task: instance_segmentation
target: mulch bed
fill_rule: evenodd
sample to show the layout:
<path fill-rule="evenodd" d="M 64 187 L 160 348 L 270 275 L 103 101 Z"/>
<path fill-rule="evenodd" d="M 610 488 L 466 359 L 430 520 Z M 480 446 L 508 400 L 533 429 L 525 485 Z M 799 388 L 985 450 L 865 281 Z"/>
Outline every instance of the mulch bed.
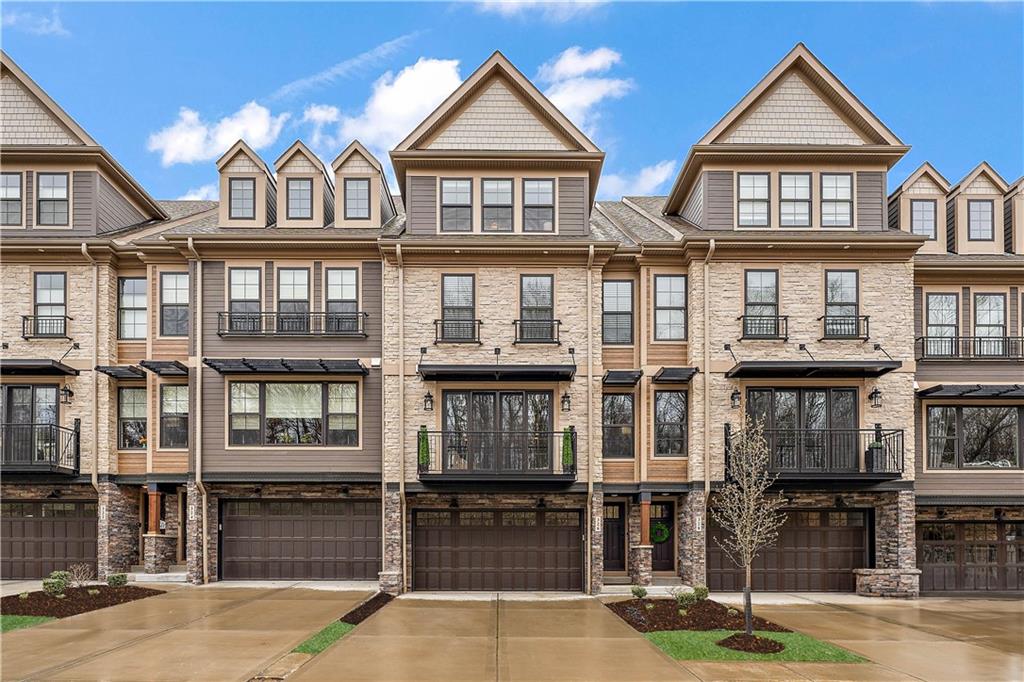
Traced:
<path fill-rule="evenodd" d="M 729 607 L 709 599 L 702 600 L 688 609 L 686 616 L 680 616 L 678 602 L 674 599 L 632 599 L 605 604 L 613 611 L 635 629 L 640 632 L 647 632 L 677 630 L 745 630 L 744 614 L 740 608 L 735 615 L 728 615 Z M 753 624 L 755 630 L 777 632 L 791 632 L 789 629 L 754 615 Z"/>
<path fill-rule="evenodd" d="M 377 594 L 340 618 L 342 622 L 354 625 L 357 625 L 377 611 L 382 608 L 395 598 L 394 596 L 383 592 L 378 592 Z"/>
<path fill-rule="evenodd" d="M 766 654 L 779 653 L 785 649 L 785 644 L 772 639 L 755 635 L 748 635 L 745 633 L 737 633 L 718 641 L 717 644 L 724 647 L 748 653 Z"/>
<path fill-rule="evenodd" d="M 21 599 L 19 595 L 4 596 L 0 602 L 0 613 L 7 615 L 45 616 L 62 618 L 162 594 L 162 590 L 134 586 L 112 587 L 105 585 L 96 585 L 80 588 L 68 588 L 63 599 L 53 597 L 40 590 L 28 593 L 28 599 Z M 88 590 L 100 590 L 97 595 L 89 595 Z"/>

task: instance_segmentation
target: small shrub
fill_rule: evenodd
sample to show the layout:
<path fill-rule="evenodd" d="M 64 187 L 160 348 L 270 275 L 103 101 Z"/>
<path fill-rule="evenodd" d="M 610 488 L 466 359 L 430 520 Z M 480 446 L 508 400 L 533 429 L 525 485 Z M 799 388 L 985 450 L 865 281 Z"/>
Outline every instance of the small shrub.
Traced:
<path fill-rule="evenodd" d="M 62 580 L 66 584 L 70 583 L 71 577 L 71 573 L 68 571 L 52 571 L 48 578 Z"/>
<path fill-rule="evenodd" d="M 631 592 L 634 598 L 642 600 L 647 596 L 648 592 L 644 587 L 637 585 L 631 586 Z"/>
<path fill-rule="evenodd" d="M 65 599 L 67 595 L 63 594 L 56 594 L 58 595 L 54 595 L 56 599 Z"/>
<path fill-rule="evenodd" d="M 67 587 L 66 582 L 60 579 L 54 578 L 48 578 L 43 580 L 43 589 L 46 594 L 52 597 L 62 597 Z"/>
<path fill-rule="evenodd" d="M 688 613 L 687 609 L 683 608 L 679 608 L 678 611 L 679 616 L 685 618 L 688 614 Z"/>
<path fill-rule="evenodd" d="M 727 612 L 727 615 L 731 617 L 735 617 L 739 615 L 739 613 L 737 609 L 733 608 L 729 608 Z"/>
<path fill-rule="evenodd" d="M 654 609 L 656 604 L 649 602 L 645 604 L 645 608 L 649 611 Z"/>
<path fill-rule="evenodd" d="M 94 579 L 93 571 L 90 565 L 83 563 L 79 563 L 71 566 L 68 572 L 70 586 L 78 588 L 83 587 L 88 583 Z"/>
<path fill-rule="evenodd" d="M 29 597 L 29 593 L 27 592 L 23 592 L 19 594 L 19 599 L 23 600 L 27 600 Z"/>
<path fill-rule="evenodd" d="M 100 590 L 98 589 L 93 588 L 88 590 L 88 594 L 92 596 L 96 596 L 100 594 Z"/>
<path fill-rule="evenodd" d="M 709 590 L 707 586 L 703 585 L 696 585 L 693 589 L 693 593 L 698 601 L 702 601 L 707 599 L 709 595 Z"/>
<path fill-rule="evenodd" d="M 417 457 L 418 465 L 421 470 L 425 470 L 429 469 L 430 461 L 430 452 L 429 435 L 425 425 L 422 424 L 418 432 L 417 447 Z"/>
<path fill-rule="evenodd" d="M 123 573 L 115 573 L 117 574 L 112 574 L 107 577 L 107 582 L 108 586 L 113 587 L 122 587 L 127 585 L 127 575 Z"/>

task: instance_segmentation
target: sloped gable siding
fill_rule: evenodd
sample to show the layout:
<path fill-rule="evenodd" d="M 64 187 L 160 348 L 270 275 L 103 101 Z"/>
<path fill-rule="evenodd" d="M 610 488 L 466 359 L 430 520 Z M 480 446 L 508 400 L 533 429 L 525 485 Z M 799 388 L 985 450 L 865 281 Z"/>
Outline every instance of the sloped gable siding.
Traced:
<path fill-rule="evenodd" d="M 74 137 L 27 91 L 12 77 L 5 75 L 0 81 L 0 144 L 11 145 L 31 144 L 42 145 L 78 145 L 82 142 Z"/>
<path fill-rule="evenodd" d="M 988 195 L 992 194 L 997 195 L 1002 193 L 992 182 L 986 175 L 982 174 L 976 177 L 964 191 L 965 194 L 981 194 Z"/>

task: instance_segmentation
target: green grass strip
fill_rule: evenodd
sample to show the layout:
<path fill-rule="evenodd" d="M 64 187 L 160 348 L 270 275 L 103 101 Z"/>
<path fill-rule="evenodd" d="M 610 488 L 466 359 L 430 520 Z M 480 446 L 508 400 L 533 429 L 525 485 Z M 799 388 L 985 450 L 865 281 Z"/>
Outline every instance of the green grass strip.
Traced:
<path fill-rule="evenodd" d="M 756 635 L 773 639 L 783 643 L 786 647 L 782 652 L 771 654 L 759 654 L 742 652 L 717 645 L 717 642 L 736 632 L 727 630 L 699 631 L 676 630 L 645 633 L 647 638 L 670 656 L 678 660 L 755 661 L 805 662 L 858 663 L 866 660 L 844 649 L 797 632 L 784 633 L 756 631 Z"/>
<path fill-rule="evenodd" d="M 318 654 L 356 627 L 357 626 L 339 621 L 334 621 L 314 635 L 307 639 L 293 650 L 294 653 Z"/>
<path fill-rule="evenodd" d="M 54 618 L 45 616 L 4 615 L 0 615 L 0 632 L 7 632 L 30 627 L 54 620 Z"/>

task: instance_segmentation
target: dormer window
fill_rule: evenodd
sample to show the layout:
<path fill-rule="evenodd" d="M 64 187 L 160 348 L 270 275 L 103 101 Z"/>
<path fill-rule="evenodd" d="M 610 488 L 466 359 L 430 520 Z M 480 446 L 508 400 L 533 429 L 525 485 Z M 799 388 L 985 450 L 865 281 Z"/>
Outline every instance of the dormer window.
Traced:
<path fill-rule="evenodd" d="M 468 179 L 441 179 L 441 230 L 447 232 L 472 232 L 472 181 Z"/>
<path fill-rule="evenodd" d="M 936 240 L 936 200 L 911 200 L 911 233 L 926 237 L 930 240 Z"/>
<path fill-rule="evenodd" d="M 738 177 L 738 225 L 746 227 L 767 227 L 769 223 L 769 175 L 765 173 L 741 173 Z"/>
<path fill-rule="evenodd" d="M 255 188 L 256 182 L 254 178 L 229 178 L 229 218 L 234 220 L 239 219 L 251 220 L 255 218 Z"/>
<path fill-rule="evenodd" d="M 523 181 L 524 207 L 523 232 L 554 232 L 554 181 L 550 179 L 538 180 L 528 179 Z"/>
<path fill-rule="evenodd" d="M 288 178 L 286 183 L 287 193 L 287 219 L 313 219 L 313 178 Z"/>
<path fill-rule="evenodd" d="M 968 239 L 975 241 L 992 241 L 994 238 L 993 221 L 993 202 L 989 200 L 977 201 L 979 200 L 969 200 L 968 205 Z"/>
<path fill-rule="evenodd" d="M 821 178 L 821 220 L 822 227 L 852 227 L 852 174 L 828 174 L 822 173 Z"/>
<path fill-rule="evenodd" d="M 22 174 L 18 172 L 10 173 L 6 172 L 0 175 L 0 226 L 18 226 L 22 224 Z"/>
<path fill-rule="evenodd" d="M 370 180 L 366 178 L 345 178 L 344 184 L 345 219 L 357 219 L 361 220 L 370 218 Z"/>
<path fill-rule="evenodd" d="M 483 231 L 504 232 L 509 232 L 513 230 L 513 181 L 509 179 L 484 179 L 482 183 L 483 205 Z"/>
<path fill-rule="evenodd" d="M 68 191 L 68 173 L 38 173 L 38 199 L 37 224 L 41 226 L 67 226 L 69 222 Z"/>

